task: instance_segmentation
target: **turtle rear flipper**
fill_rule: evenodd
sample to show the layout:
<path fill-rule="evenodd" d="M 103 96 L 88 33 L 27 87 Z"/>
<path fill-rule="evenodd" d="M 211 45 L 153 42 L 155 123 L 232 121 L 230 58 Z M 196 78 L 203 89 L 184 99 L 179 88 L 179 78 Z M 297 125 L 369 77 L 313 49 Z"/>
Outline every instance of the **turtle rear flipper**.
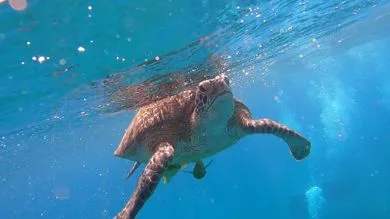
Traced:
<path fill-rule="evenodd" d="M 131 169 L 126 177 L 127 180 L 131 175 L 133 175 L 133 174 L 141 164 L 141 162 L 137 161 L 133 164 L 133 165 Z"/>
<path fill-rule="evenodd" d="M 213 162 L 213 160 L 209 161 L 205 166 L 202 160 L 198 160 L 198 162 L 197 160 L 193 169 L 193 171 L 186 171 L 186 173 L 189 173 L 193 174 L 194 178 L 199 180 L 203 178 L 206 174 L 206 170 L 209 165 Z"/>
<path fill-rule="evenodd" d="M 140 177 L 135 190 L 124 208 L 115 217 L 115 219 L 135 219 L 136 214 L 138 213 L 148 199 L 153 193 L 157 186 L 164 172 L 169 165 L 173 158 L 174 152 L 174 148 L 170 143 L 164 142 L 159 144 L 156 151 L 149 161 L 144 171 Z"/>

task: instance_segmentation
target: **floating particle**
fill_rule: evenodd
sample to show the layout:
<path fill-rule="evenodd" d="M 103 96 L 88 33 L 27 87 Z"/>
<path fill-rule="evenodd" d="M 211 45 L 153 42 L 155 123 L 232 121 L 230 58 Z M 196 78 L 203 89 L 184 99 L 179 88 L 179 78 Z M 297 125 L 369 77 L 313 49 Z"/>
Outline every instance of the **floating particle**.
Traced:
<path fill-rule="evenodd" d="M 50 57 L 46 57 L 47 60 L 50 60 Z"/>
<path fill-rule="evenodd" d="M 38 62 L 42 63 L 46 60 L 44 56 L 40 56 L 39 58 L 38 56 Z"/>
<path fill-rule="evenodd" d="M 36 55 L 35 57 L 34 55 L 32 58 L 33 61 L 36 61 L 37 59 Z"/>
<path fill-rule="evenodd" d="M 26 9 L 27 5 L 27 0 L 8 0 L 9 4 L 11 7 L 12 8 L 17 11 L 22 11 Z"/>
<path fill-rule="evenodd" d="M 123 63 L 125 60 L 125 58 L 122 58 Z"/>
<path fill-rule="evenodd" d="M 57 200 L 65 200 L 69 198 L 70 194 L 70 190 L 68 186 L 62 185 L 61 186 L 57 186 L 53 191 L 54 195 Z"/>
<path fill-rule="evenodd" d="M 131 36 L 130 38 L 129 36 L 127 39 L 128 42 L 131 42 L 132 40 Z"/>
<path fill-rule="evenodd" d="M 92 10 L 92 6 L 90 4 L 88 7 L 88 10 L 92 11 L 90 10 Z"/>
<path fill-rule="evenodd" d="M 25 43 L 29 46 L 32 44 L 30 43 L 32 42 L 28 41 Z"/>
<path fill-rule="evenodd" d="M 158 57 L 157 55 L 155 58 L 156 61 L 159 61 L 160 59 L 159 55 Z"/>
<path fill-rule="evenodd" d="M 92 40 L 90 40 L 90 43 L 94 43 L 94 41 Z"/>
<path fill-rule="evenodd" d="M 85 48 L 80 46 L 79 48 L 78 46 L 78 51 L 81 53 L 85 52 Z"/>
<path fill-rule="evenodd" d="M 23 65 L 26 63 L 23 61 L 20 63 Z"/>
<path fill-rule="evenodd" d="M 278 96 L 274 96 L 274 98 L 275 102 L 280 103 L 280 97 Z"/>
<path fill-rule="evenodd" d="M 66 60 L 65 59 L 61 59 L 59 62 L 60 65 L 65 65 L 66 64 Z"/>

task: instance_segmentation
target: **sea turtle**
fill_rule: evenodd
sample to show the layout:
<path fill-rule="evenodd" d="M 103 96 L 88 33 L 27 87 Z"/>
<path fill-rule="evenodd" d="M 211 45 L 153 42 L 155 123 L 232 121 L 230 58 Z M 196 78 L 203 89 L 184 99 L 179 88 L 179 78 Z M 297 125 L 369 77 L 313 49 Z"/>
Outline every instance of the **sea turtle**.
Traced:
<path fill-rule="evenodd" d="M 135 161 L 146 165 L 142 174 L 131 197 L 123 209 L 114 217 L 118 219 L 134 219 L 145 203 L 153 193 L 163 176 L 171 177 L 179 171 L 183 164 L 195 162 L 214 155 L 228 148 L 247 135 L 252 134 L 271 134 L 278 137 L 286 142 L 293 157 L 297 160 L 301 160 L 310 154 L 311 143 L 295 131 L 270 119 L 252 120 L 250 110 L 240 101 L 233 96 L 229 79 L 224 73 L 210 79 L 202 81 L 196 87 L 165 98 L 140 108 L 131 122 L 114 154 L 119 157 Z"/>

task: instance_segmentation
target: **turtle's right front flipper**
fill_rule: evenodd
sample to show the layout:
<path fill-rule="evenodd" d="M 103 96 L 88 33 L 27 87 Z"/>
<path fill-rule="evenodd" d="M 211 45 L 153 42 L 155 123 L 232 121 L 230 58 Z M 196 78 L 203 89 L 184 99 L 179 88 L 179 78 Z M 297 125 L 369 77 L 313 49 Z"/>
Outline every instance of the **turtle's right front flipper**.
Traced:
<path fill-rule="evenodd" d="M 158 145 L 156 151 L 148 163 L 137 184 L 136 188 L 131 197 L 122 211 L 118 213 L 115 217 L 117 219 L 134 219 L 137 214 L 148 199 L 153 193 L 157 186 L 165 170 L 169 165 L 173 158 L 174 152 L 174 148 L 170 143 L 164 142 Z"/>

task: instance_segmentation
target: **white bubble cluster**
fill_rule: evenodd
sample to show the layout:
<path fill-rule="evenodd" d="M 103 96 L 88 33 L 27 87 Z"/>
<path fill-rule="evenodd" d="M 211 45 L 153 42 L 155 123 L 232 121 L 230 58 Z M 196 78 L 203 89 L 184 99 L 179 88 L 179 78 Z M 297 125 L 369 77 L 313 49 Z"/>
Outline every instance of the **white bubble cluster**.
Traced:
<path fill-rule="evenodd" d="M 322 195 L 322 190 L 321 188 L 317 186 L 312 186 L 314 187 L 309 188 L 305 193 L 306 200 L 308 204 L 308 208 L 310 216 L 313 218 L 318 218 L 319 213 L 325 201 L 324 197 Z"/>
<path fill-rule="evenodd" d="M 81 46 L 78 47 L 78 52 L 82 53 L 85 52 L 85 48 Z"/>

